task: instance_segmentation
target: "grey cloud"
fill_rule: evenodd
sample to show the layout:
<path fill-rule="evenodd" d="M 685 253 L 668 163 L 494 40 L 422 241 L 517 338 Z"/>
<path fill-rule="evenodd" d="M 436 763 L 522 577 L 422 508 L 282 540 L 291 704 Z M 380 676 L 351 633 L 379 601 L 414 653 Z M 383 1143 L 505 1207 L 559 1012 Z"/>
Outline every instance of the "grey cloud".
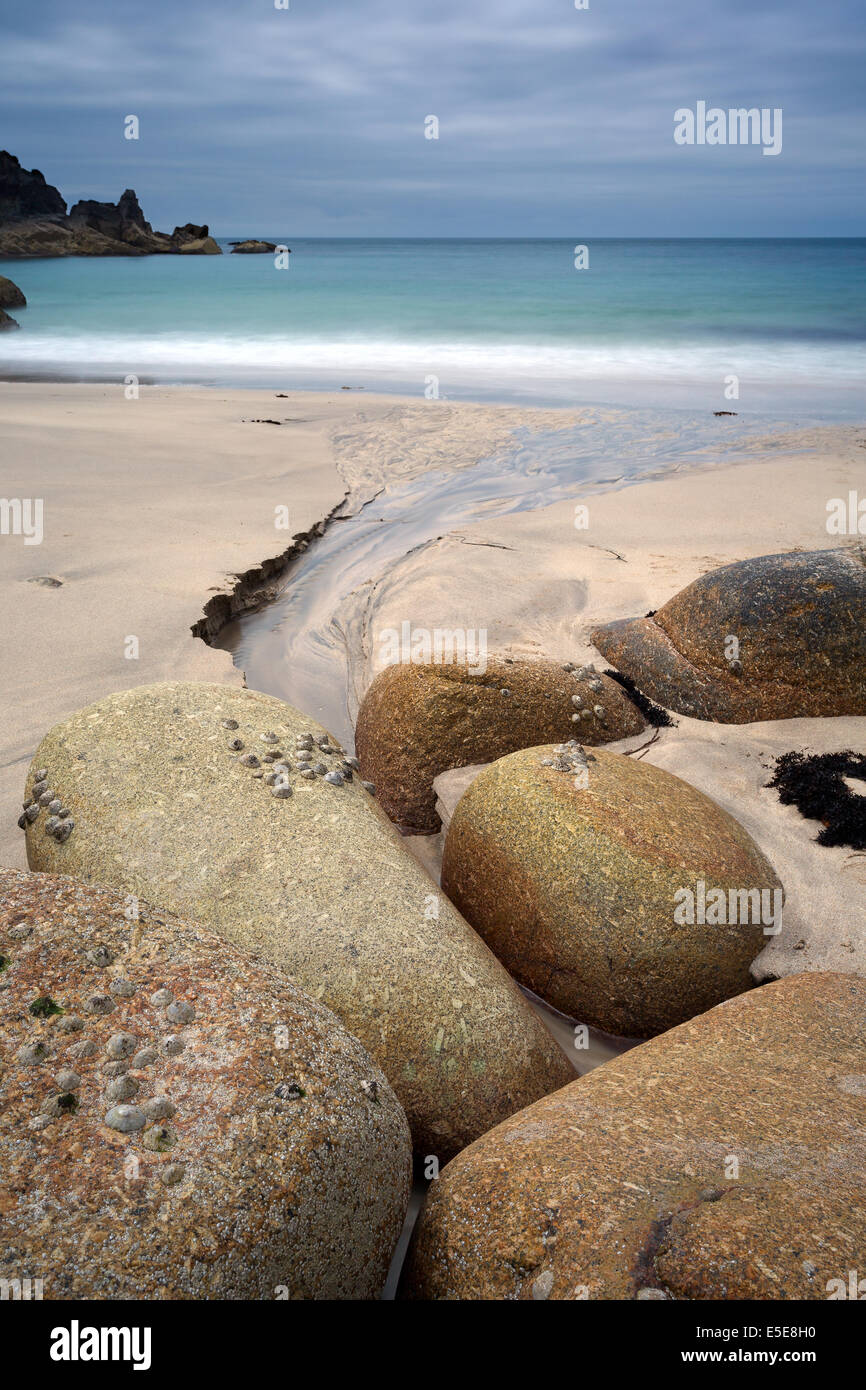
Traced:
<path fill-rule="evenodd" d="M 195 215 L 222 231 L 275 229 L 316 236 L 339 228 L 346 235 L 512 234 L 715 235 L 856 233 L 862 230 L 864 121 L 862 72 L 866 31 L 860 0 L 794 0 L 695 5 L 694 0 L 591 0 L 589 11 L 576 11 L 563 0 L 445 0 L 434 5 L 413 0 L 321 3 L 293 0 L 290 11 L 275 11 L 271 0 L 151 1 L 145 8 L 88 0 L 74 8 L 25 7 L 0 0 L 4 79 L 0 103 L 0 141 L 59 185 L 66 196 L 112 196 L 132 184 L 156 223 Z M 673 145 L 673 111 L 700 99 L 719 105 L 782 106 L 785 124 L 784 155 L 772 162 L 753 149 L 694 150 Z M 143 138 L 137 144 L 121 140 L 122 116 L 140 114 Z M 440 141 L 424 141 L 423 120 L 430 113 L 440 118 Z"/>

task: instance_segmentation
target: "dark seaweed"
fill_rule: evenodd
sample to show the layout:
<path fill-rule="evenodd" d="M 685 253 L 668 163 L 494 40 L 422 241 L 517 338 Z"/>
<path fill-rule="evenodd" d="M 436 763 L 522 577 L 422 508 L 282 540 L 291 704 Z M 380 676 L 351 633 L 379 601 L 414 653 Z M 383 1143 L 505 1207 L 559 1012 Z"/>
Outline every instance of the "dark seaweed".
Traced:
<path fill-rule="evenodd" d="M 773 777 L 767 785 L 778 790 L 781 803 L 795 805 L 804 817 L 822 822 L 824 827 L 815 840 L 823 846 L 846 846 L 859 850 L 866 849 L 866 795 L 856 795 L 842 779 L 846 777 L 866 780 L 866 755 L 848 751 L 811 756 L 794 750 L 777 758 Z"/>
<path fill-rule="evenodd" d="M 644 717 L 648 724 L 654 727 L 675 727 L 677 722 L 668 712 L 654 703 L 637 688 L 633 680 L 625 675 L 612 669 L 606 669 L 603 674 L 616 681 L 623 688 L 630 699 Z"/>
<path fill-rule="evenodd" d="M 49 996 L 42 996 L 33 1000 L 29 1006 L 29 1012 L 35 1017 L 46 1018 L 53 1015 L 60 1015 L 64 1013 L 64 1009 L 59 1005 Z"/>

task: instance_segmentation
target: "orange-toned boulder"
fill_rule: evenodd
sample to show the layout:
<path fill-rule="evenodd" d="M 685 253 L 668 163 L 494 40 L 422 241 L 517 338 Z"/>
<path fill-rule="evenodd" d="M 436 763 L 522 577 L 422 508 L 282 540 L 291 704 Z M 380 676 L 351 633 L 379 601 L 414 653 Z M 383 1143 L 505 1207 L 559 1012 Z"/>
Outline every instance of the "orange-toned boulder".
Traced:
<path fill-rule="evenodd" d="M 420 1299 L 615 1300 L 823 1300 L 846 1295 L 850 1269 L 864 1271 L 866 1242 L 866 980 L 851 975 L 810 973 L 786 978 L 742 995 L 602 1066 L 501 1124 L 454 1159 L 431 1185 L 404 1271 L 403 1294 Z"/>
<path fill-rule="evenodd" d="M 735 723 L 810 716 L 857 715 L 866 713 L 866 551 L 862 548 L 770 555 L 735 563 L 701 576 L 651 616 L 611 622 L 594 630 L 591 640 L 602 654 L 655 702 L 698 719 Z"/>
<path fill-rule="evenodd" d="M 377 799 L 395 824 L 414 833 L 434 833 L 440 826 L 432 783 L 440 773 L 457 767 L 491 761 L 522 748 L 578 736 L 587 745 L 613 741 L 642 731 L 644 719 L 617 682 L 588 668 L 579 669 L 545 660 L 489 659 L 484 670 L 476 673 L 463 664 L 398 663 L 381 670 L 367 691 L 359 711 L 356 730 L 356 750 L 363 776 L 375 785 Z"/>
<path fill-rule="evenodd" d="M 738 822 L 702 792 L 667 771 L 628 756 L 601 749 L 584 750 L 577 743 L 522 750 L 485 767 L 460 798 L 449 825 L 442 867 L 442 889 L 512 974 L 548 1002 L 580 1022 L 628 1037 L 645 1037 L 672 1026 L 753 985 L 748 966 L 779 928 L 783 890 L 768 860 Z"/>
<path fill-rule="evenodd" d="M 381 1070 L 327 1008 L 305 996 L 280 970 L 249 958 L 200 925 L 123 896 L 61 876 L 0 870 L 0 1049 L 4 1087 L 0 1119 L 0 1279 L 41 1279 L 44 1299 L 176 1299 L 375 1298 L 381 1290 L 407 1207 L 411 1172 L 410 1136 L 405 1116 Z"/>

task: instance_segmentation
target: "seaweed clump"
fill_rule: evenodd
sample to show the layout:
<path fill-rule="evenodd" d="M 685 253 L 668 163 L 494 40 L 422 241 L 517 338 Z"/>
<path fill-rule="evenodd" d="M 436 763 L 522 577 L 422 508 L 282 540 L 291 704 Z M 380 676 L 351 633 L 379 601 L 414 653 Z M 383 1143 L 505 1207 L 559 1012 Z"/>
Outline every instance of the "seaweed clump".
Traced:
<path fill-rule="evenodd" d="M 631 701 L 641 713 L 649 725 L 659 728 L 664 727 L 675 727 L 677 722 L 668 712 L 656 704 L 640 691 L 633 680 L 629 677 L 613 669 L 607 669 L 602 673 L 618 683 L 625 691 Z"/>
<path fill-rule="evenodd" d="M 847 750 L 835 753 L 812 755 L 792 751 L 777 758 L 774 775 L 767 786 L 778 789 L 781 804 L 794 804 L 804 817 L 822 822 L 824 827 L 815 840 L 823 846 L 847 846 L 857 850 L 866 849 L 866 794 L 858 795 L 844 782 L 846 777 L 866 781 L 866 755 Z"/>
<path fill-rule="evenodd" d="M 46 1018 L 55 1015 L 60 1015 L 64 1013 L 64 1009 L 59 1005 L 49 996 L 42 996 L 33 1000 L 29 1006 L 29 1012 L 35 1017 Z"/>

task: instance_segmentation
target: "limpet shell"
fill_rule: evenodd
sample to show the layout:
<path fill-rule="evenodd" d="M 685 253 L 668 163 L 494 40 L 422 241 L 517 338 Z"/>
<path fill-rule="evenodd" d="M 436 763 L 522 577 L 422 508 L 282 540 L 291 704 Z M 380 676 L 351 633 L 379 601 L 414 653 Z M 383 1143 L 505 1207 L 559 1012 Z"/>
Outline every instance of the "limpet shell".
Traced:
<path fill-rule="evenodd" d="M 147 1047 L 136 1053 L 131 1059 L 130 1064 L 131 1068 L 138 1070 L 143 1069 L 153 1064 L 157 1059 L 157 1053 L 153 1048 Z"/>
<path fill-rule="evenodd" d="M 109 1127 L 123 1133 L 130 1133 L 143 1129 L 146 1121 L 144 1113 L 141 1108 L 133 1105 L 121 1104 L 111 1108 L 104 1117 L 105 1124 Z"/>
<path fill-rule="evenodd" d="M 187 1002 L 183 1001 L 176 1001 L 169 1006 L 166 1012 L 166 1016 L 171 1022 L 183 1025 L 192 1022 L 195 1017 L 195 1010 L 193 1006 Z"/>
<path fill-rule="evenodd" d="M 125 1074 L 110 1081 L 105 1091 L 105 1100 L 111 1103 L 126 1102 L 136 1096 L 140 1088 L 139 1082 Z"/>
<path fill-rule="evenodd" d="M 142 1106 L 148 1121 L 156 1121 L 173 1117 L 178 1109 L 167 1097 L 160 1096 L 143 1101 Z"/>
<path fill-rule="evenodd" d="M 130 1056 L 137 1050 L 137 1038 L 129 1032 L 119 1032 L 110 1038 L 107 1045 L 107 1054 L 114 1058 L 125 1058 Z"/>
<path fill-rule="evenodd" d="M 109 995 L 98 993 L 90 996 L 84 1006 L 85 1012 L 96 1015 L 106 1015 L 112 1012 L 116 1006 L 114 1001 Z"/>

